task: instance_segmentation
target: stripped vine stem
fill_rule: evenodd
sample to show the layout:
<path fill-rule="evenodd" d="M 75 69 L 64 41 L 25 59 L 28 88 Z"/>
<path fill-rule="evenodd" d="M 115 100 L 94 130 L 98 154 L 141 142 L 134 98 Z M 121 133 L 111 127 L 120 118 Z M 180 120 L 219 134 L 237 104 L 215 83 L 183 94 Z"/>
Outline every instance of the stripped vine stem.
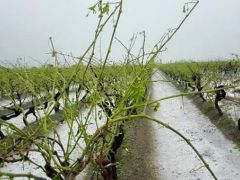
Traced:
<path fill-rule="evenodd" d="M 143 114 L 138 114 L 140 115 L 133 115 L 125 117 L 116 118 L 111 120 L 109 123 L 112 124 L 116 123 L 121 122 L 127 119 L 130 121 L 139 120 L 147 120 L 152 121 L 156 123 L 161 125 L 170 130 L 176 134 L 184 140 L 192 149 L 197 155 L 209 172 L 213 178 L 213 179 L 217 180 L 218 179 L 212 170 L 209 165 L 204 159 L 202 155 L 200 153 L 190 141 L 189 139 L 184 136 L 184 135 L 174 128 L 168 124 L 167 124 L 162 121 L 155 119 L 147 115 Z"/>

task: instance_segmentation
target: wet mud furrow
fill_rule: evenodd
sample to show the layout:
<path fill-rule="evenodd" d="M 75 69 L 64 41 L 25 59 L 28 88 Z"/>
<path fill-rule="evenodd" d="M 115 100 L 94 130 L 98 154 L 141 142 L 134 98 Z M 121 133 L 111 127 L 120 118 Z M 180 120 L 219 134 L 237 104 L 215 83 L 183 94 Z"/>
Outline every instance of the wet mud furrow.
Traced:
<path fill-rule="evenodd" d="M 135 121 L 126 123 L 126 131 L 123 144 L 122 145 L 117 156 L 118 160 L 120 161 L 120 165 L 118 168 L 118 179 L 125 180 L 133 180 L 137 179 L 138 180 L 155 179 L 156 176 L 154 172 L 154 167 L 153 158 L 152 154 L 154 146 L 152 146 L 152 139 L 153 135 L 151 129 L 151 123 L 146 121 L 140 120 Z"/>

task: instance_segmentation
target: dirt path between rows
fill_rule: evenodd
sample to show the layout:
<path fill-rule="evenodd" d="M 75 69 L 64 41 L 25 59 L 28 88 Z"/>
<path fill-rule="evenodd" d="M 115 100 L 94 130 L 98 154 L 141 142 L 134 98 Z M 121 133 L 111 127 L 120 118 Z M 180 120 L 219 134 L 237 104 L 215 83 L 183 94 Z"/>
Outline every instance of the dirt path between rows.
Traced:
<path fill-rule="evenodd" d="M 119 179 L 140 180 L 188 180 L 209 180 L 213 179 L 191 148 L 180 138 L 175 134 L 167 129 L 150 122 L 140 121 L 136 121 L 128 125 L 123 146 L 121 147 L 119 173 Z M 155 118 L 165 122 L 177 129 L 189 139 L 208 163 L 219 180 L 240 180 L 240 153 L 235 144 L 224 136 L 220 130 L 215 126 L 207 116 L 202 113 L 196 105 L 189 98 L 182 97 L 161 101 L 159 110 L 156 112 L 149 110 L 148 114 Z M 162 97 L 179 94 L 180 92 L 173 84 L 157 80 L 166 80 L 164 76 L 160 72 L 156 72 L 152 78 L 153 81 L 151 90 L 153 99 L 158 99 Z"/>
<path fill-rule="evenodd" d="M 154 158 L 153 154 L 155 146 L 153 145 L 153 141 L 154 133 L 152 130 L 151 123 L 143 120 L 137 120 L 139 121 L 129 122 L 126 128 L 125 140 L 120 150 L 118 155 L 120 159 L 120 165 L 118 169 L 119 175 L 118 174 L 119 179 L 124 180 L 146 180 L 155 179 L 156 175 L 155 168 Z"/>

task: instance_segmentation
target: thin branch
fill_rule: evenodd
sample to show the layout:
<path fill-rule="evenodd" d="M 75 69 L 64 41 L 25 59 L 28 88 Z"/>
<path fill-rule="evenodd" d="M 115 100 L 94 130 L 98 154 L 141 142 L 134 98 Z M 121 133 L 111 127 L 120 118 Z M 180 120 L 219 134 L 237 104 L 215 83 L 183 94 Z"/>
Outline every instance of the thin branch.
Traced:
<path fill-rule="evenodd" d="M 30 173 L 26 174 L 10 173 L 1 172 L 0 170 L 0 178 L 2 176 L 6 176 L 10 178 L 10 179 L 13 178 L 20 177 L 18 178 L 23 177 L 21 178 L 25 177 L 30 179 L 31 178 L 39 180 L 46 180 L 46 178 L 39 177 L 34 175 Z"/>
<path fill-rule="evenodd" d="M 124 117 L 113 119 L 110 122 L 109 120 L 109 125 L 119 122 L 121 122 L 127 119 L 131 121 L 132 120 L 139 120 L 143 119 L 152 121 L 157 123 L 158 124 L 159 124 L 170 130 L 182 138 L 192 149 L 197 155 L 207 169 L 215 180 L 217 180 L 217 178 L 213 171 L 212 170 L 209 165 L 204 159 L 202 155 L 200 153 L 194 146 L 190 141 L 189 139 L 188 139 L 181 133 L 172 127 L 170 125 L 163 122 L 159 120 L 153 118 L 147 115 L 143 114 L 141 116 L 141 114 L 139 115 L 133 115 L 125 117 Z"/>

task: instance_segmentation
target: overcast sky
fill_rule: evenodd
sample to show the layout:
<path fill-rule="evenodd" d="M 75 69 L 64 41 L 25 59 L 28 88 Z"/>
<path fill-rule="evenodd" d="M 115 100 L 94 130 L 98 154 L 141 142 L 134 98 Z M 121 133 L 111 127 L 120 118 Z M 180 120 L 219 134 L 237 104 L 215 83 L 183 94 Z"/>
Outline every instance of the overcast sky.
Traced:
<path fill-rule="evenodd" d="M 49 37 L 52 35 L 56 49 L 67 53 L 71 52 L 78 57 L 91 42 L 96 24 L 96 16 L 85 17 L 88 12 L 88 7 L 96 1 L 90 0 L 1 0 L 0 9 L 0 61 L 9 62 L 14 62 L 17 58 L 21 58 L 25 57 L 27 63 L 31 65 L 35 63 L 30 57 L 42 62 L 46 62 L 51 57 L 45 54 L 50 51 Z M 168 50 L 161 55 L 163 62 L 188 59 L 199 60 L 210 60 L 220 58 L 229 58 L 231 53 L 240 54 L 240 0 L 201 0 L 199 5 L 194 12 L 181 29 L 167 46 Z M 184 15 L 182 11 L 185 0 L 124 0 L 123 12 L 117 32 L 117 37 L 127 44 L 133 34 L 145 30 L 147 37 L 147 49 L 151 49 L 152 47 L 168 29 L 176 27 Z M 120 46 L 116 46 L 111 57 L 116 61 L 122 58 L 124 51 Z M 106 36 L 109 32 L 111 26 L 109 26 L 102 38 L 103 47 L 107 41 Z"/>

